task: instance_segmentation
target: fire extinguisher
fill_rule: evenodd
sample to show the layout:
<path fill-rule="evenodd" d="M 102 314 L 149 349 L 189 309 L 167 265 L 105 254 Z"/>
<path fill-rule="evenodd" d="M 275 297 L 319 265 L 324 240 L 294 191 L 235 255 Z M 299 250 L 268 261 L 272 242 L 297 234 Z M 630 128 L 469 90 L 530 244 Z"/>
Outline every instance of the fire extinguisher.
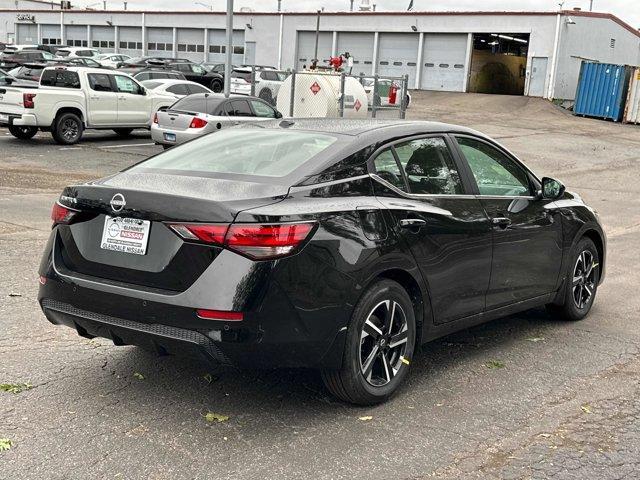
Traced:
<path fill-rule="evenodd" d="M 397 97 L 397 91 L 398 89 L 394 82 L 392 83 L 389 90 L 389 104 L 394 105 L 395 105 Z"/>

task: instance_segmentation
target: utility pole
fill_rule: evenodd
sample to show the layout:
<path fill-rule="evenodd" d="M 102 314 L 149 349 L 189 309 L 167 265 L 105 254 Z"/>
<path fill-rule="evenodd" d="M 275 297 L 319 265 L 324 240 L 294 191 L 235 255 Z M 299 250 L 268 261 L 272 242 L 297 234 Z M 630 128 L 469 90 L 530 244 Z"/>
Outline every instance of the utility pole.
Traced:
<path fill-rule="evenodd" d="M 590 0 L 590 6 L 589 10 L 590 12 L 593 11 L 593 0 Z"/>
<path fill-rule="evenodd" d="M 227 36 L 226 55 L 224 85 L 224 96 L 228 98 L 230 95 L 230 85 L 232 68 L 233 38 L 233 7 L 234 3 L 233 0 L 227 0 L 227 6 L 226 29 Z"/>
<path fill-rule="evenodd" d="M 282 0 L 278 0 L 278 4 L 277 9 L 278 12 L 281 12 L 281 8 Z"/>
<path fill-rule="evenodd" d="M 129 2 L 125 1 L 123 2 L 124 4 L 124 9 L 126 12 L 127 8 L 127 3 Z"/>
<path fill-rule="evenodd" d="M 317 10 L 316 34 L 315 39 L 315 47 L 314 58 L 315 64 L 317 67 L 318 59 L 318 52 L 319 36 L 320 20 L 321 14 L 321 10 Z"/>
<path fill-rule="evenodd" d="M 350 11 L 353 12 L 354 4 L 354 0 L 350 0 Z"/>
<path fill-rule="evenodd" d="M 107 4 L 106 0 L 103 0 L 103 10 L 107 10 Z"/>

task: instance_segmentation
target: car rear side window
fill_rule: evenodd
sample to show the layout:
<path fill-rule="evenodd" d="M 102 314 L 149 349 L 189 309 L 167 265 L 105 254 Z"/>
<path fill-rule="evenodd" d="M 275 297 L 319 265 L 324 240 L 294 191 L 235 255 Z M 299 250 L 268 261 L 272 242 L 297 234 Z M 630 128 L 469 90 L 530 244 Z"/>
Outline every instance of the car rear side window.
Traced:
<path fill-rule="evenodd" d="M 113 91 L 109 75 L 101 74 L 89 74 L 88 77 L 90 88 L 95 91 L 109 92 Z"/>
<path fill-rule="evenodd" d="M 284 177 L 327 149 L 338 139 L 334 136 L 312 132 L 260 129 L 246 129 L 224 129 L 212 135 L 207 135 L 153 157 L 131 168 L 131 172 L 149 169 L 171 170 L 176 173 L 183 172 L 217 173 L 272 177 Z"/>
<path fill-rule="evenodd" d="M 46 86 L 79 89 L 80 87 L 80 80 L 77 72 L 65 70 L 66 69 L 47 69 L 49 70 L 44 70 L 41 79 L 41 85 Z"/>
<path fill-rule="evenodd" d="M 394 155 L 391 149 L 386 149 L 375 158 L 374 163 L 376 174 L 381 178 L 395 186 L 397 188 L 406 191 L 406 187 L 401 171 Z"/>
<path fill-rule="evenodd" d="M 167 88 L 166 91 L 176 95 L 180 95 L 182 96 L 189 95 L 189 92 L 186 85 L 182 84 L 176 84 Z"/>
<path fill-rule="evenodd" d="M 171 110 L 198 113 L 205 113 L 212 114 L 225 99 L 222 97 L 212 96 L 208 94 L 203 95 L 198 95 L 185 97 L 177 101 L 171 108 Z"/>
<path fill-rule="evenodd" d="M 417 194 L 462 194 L 464 190 L 461 181 L 460 176 L 453 159 L 443 138 L 439 137 L 427 137 L 396 145 L 395 150 L 408 182 L 410 192 Z"/>
<path fill-rule="evenodd" d="M 204 87 L 199 85 L 187 84 L 186 83 L 186 87 L 189 93 L 189 94 L 204 93 L 209 93 L 209 90 Z"/>

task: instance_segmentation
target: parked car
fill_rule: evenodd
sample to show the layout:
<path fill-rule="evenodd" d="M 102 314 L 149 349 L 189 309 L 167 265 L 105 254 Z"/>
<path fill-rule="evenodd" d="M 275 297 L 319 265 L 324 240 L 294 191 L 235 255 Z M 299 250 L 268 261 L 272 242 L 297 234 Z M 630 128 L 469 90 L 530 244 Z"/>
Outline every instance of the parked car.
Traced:
<path fill-rule="evenodd" d="M 313 119 L 269 122 L 224 130 L 176 147 L 103 179 L 65 188 L 52 210 L 53 228 L 41 262 L 38 300 L 48 321 L 67 326 L 86 338 L 107 337 L 116 345 L 138 345 L 163 354 L 197 354 L 219 364 L 253 368 L 304 367 L 319 369 L 326 386 L 338 399 L 366 406 L 387 400 L 407 378 L 420 345 L 447 334 L 499 317 L 546 305 L 555 318 L 576 321 L 588 315 L 606 273 L 606 238 L 596 212 L 557 180 L 538 177 L 507 150 L 487 136 L 465 127 L 427 122 Z"/>
<path fill-rule="evenodd" d="M 40 50 L 20 50 L 13 52 L 8 52 L 6 51 L 0 54 L 0 67 L 7 69 L 15 68 L 26 63 L 43 62 L 54 60 L 54 56 L 48 52 Z"/>
<path fill-rule="evenodd" d="M 229 127 L 245 123 L 267 120 L 277 118 L 282 118 L 282 114 L 259 98 L 233 95 L 228 98 L 221 94 L 195 94 L 183 98 L 167 109 L 158 111 L 155 116 L 151 129 L 152 138 L 156 144 L 160 144 L 167 148 L 180 144 L 197 137 Z"/>
<path fill-rule="evenodd" d="M 110 70 L 75 67 L 56 66 L 45 68 L 42 73 L 39 87 L 32 88 L 16 87 L 4 87 L 5 92 L 0 98 L 0 126 L 7 126 L 11 134 L 20 139 L 28 139 L 34 136 L 38 129 L 49 130 L 57 143 L 68 145 L 76 143 L 80 140 L 85 129 L 111 129 L 121 135 L 129 135 L 134 128 L 149 128 L 155 112 L 162 107 L 167 107 L 174 103 L 175 97 L 148 91 L 130 76 Z"/>
<path fill-rule="evenodd" d="M 4 49 L 3 52 L 6 53 L 13 53 L 25 50 L 36 50 L 38 49 L 38 45 L 34 44 L 6 44 Z"/>
<path fill-rule="evenodd" d="M 64 65 L 73 65 L 84 66 L 92 68 L 107 69 L 114 69 L 111 67 L 103 65 L 95 60 L 91 58 L 85 57 L 73 57 L 71 58 L 58 59 L 58 63 Z"/>
<path fill-rule="evenodd" d="M 225 64 L 223 63 L 204 62 L 199 64 L 204 67 L 207 71 L 212 72 L 218 73 L 222 75 L 224 75 L 225 71 Z M 234 69 L 238 67 L 236 65 L 232 65 L 231 68 Z"/>
<path fill-rule="evenodd" d="M 166 69 L 148 68 L 137 68 L 131 69 L 128 68 L 124 69 L 120 69 L 120 71 L 130 74 L 134 78 L 139 81 L 167 79 L 186 80 L 185 76 L 179 72 Z"/>
<path fill-rule="evenodd" d="M 14 70 L 12 70 L 12 74 L 17 80 L 33 82 L 32 85 L 38 86 L 42 71 L 47 67 L 52 65 L 49 63 L 46 62 L 42 63 L 29 63 L 18 67 Z"/>
<path fill-rule="evenodd" d="M 125 61 L 131 59 L 131 57 L 127 55 L 119 54 L 104 54 L 104 53 L 95 57 L 94 60 L 100 63 L 101 65 L 112 68 L 117 68 L 120 63 Z"/>
<path fill-rule="evenodd" d="M 186 59 L 174 58 L 170 58 L 154 56 L 142 56 L 140 57 L 134 57 L 122 62 L 121 61 L 117 68 L 147 67 L 151 67 L 160 68 L 164 67 L 167 62 L 173 62 L 192 63 L 191 60 Z"/>
<path fill-rule="evenodd" d="M 84 47 L 65 47 L 57 49 L 56 56 L 62 58 L 92 58 L 97 57 L 101 53 L 97 50 L 92 48 Z"/>
<path fill-rule="evenodd" d="M 211 90 L 204 86 L 197 83 L 185 80 L 173 79 L 161 79 L 159 80 L 150 80 L 142 81 L 141 83 L 144 87 L 157 93 L 161 93 L 174 96 L 178 99 L 189 95 L 203 93 L 213 93 Z"/>
<path fill-rule="evenodd" d="M 254 95 L 258 96 L 272 105 L 275 105 L 278 92 L 286 77 L 284 74 L 269 68 L 265 69 L 255 70 L 255 84 Z M 242 67 L 233 70 L 231 76 L 230 88 L 232 93 L 251 95 L 252 73 L 252 68 Z"/>
<path fill-rule="evenodd" d="M 216 93 L 221 92 L 224 86 L 224 78 L 223 74 L 208 71 L 201 65 L 191 62 L 166 62 L 163 67 L 174 71 L 178 71 L 183 74 L 186 79 L 200 84 L 206 86 Z"/>
<path fill-rule="evenodd" d="M 377 105 L 385 107 L 390 106 L 399 106 L 399 97 L 401 93 L 399 86 L 397 91 L 396 102 L 392 105 L 389 100 L 389 92 L 393 81 L 386 79 L 378 79 L 378 93 L 377 97 L 379 100 Z M 369 107 L 373 106 L 374 99 L 374 95 L 373 91 L 375 82 L 373 78 L 364 78 L 362 81 L 363 86 L 367 95 Z M 408 108 L 411 102 L 411 94 L 407 90 L 406 95 L 406 107 Z"/>
<path fill-rule="evenodd" d="M 33 82 L 28 79 L 18 78 L 10 73 L 0 69 L 0 86 L 20 85 L 21 86 L 33 86 L 38 84 L 37 82 Z"/>

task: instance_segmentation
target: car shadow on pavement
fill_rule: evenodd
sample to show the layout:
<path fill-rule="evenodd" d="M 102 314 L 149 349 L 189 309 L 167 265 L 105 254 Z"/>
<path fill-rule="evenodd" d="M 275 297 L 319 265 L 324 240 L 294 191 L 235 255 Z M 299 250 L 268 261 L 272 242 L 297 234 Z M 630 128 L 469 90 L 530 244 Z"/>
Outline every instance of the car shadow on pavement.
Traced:
<path fill-rule="evenodd" d="M 137 405 L 148 403 L 148 399 L 167 405 L 179 404 L 203 411 L 214 408 L 227 412 L 231 410 L 237 414 L 263 414 L 285 410 L 299 413 L 299 405 L 304 405 L 316 412 L 327 412 L 360 410 L 344 404 L 330 396 L 323 386 L 318 373 L 312 370 L 290 369 L 243 371 L 232 369 L 214 369 L 192 358 L 162 357 L 135 347 L 114 348 L 107 346 L 99 350 L 108 355 L 102 370 L 116 379 L 117 383 L 127 390 L 127 397 Z M 412 375 L 391 402 L 401 399 L 405 396 L 426 401 L 436 400 L 437 394 L 430 389 L 435 379 L 454 378 L 460 370 L 482 372 L 488 368 L 485 362 L 494 361 L 500 368 L 501 362 L 509 367 L 529 349 L 538 343 L 538 349 L 544 342 L 546 337 L 558 336 L 558 332 L 567 328 L 567 323 L 552 319 L 544 310 L 538 309 L 501 319 L 447 336 L 424 345 L 421 352 L 413 360 Z M 107 384 L 96 385 L 98 391 L 109 384 L 108 379 L 102 378 Z M 453 379 L 451 387 L 456 387 Z"/>

